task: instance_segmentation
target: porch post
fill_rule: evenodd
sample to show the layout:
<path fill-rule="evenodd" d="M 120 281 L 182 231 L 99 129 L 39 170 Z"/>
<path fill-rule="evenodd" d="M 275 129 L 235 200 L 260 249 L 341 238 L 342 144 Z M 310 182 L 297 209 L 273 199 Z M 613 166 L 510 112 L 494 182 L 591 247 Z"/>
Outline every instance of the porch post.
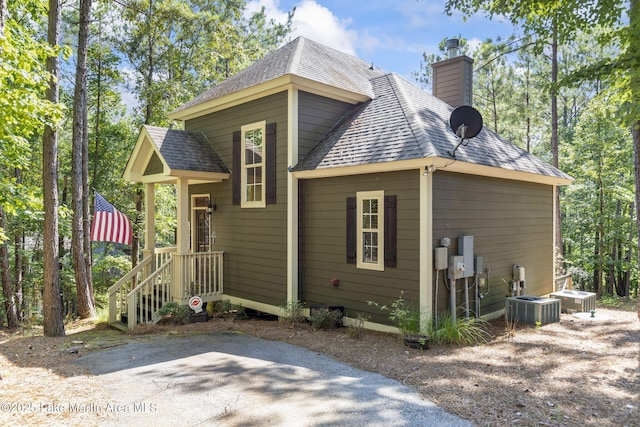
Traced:
<path fill-rule="evenodd" d="M 189 250 L 189 197 L 188 180 L 180 178 L 176 184 L 176 206 L 177 210 L 176 251 L 176 257 L 173 263 L 173 288 L 172 290 L 173 300 L 181 304 L 184 296 L 184 291 L 189 285 L 181 282 L 184 275 L 182 270 L 184 266 L 182 261 L 184 256 Z"/>
<path fill-rule="evenodd" d="M 154 255 L 155 251 L 155 187 L 153 183 L 145 183 L 145 247 L 143 250 L 143 259 L 149 256 L 153 256 L 152 261 L 146 275 L 150 275 L 156 268 Z"/>
<path fill-rule="evenodd" d="M 287 175 L 287 302 L 295 302 L 300 300 L 298 275 L 300 266 L 298 264 L 298 253 L 299 249 L 298 232 L 299 223 L 298 210 L 299 197 L 298 188 L 298 179 L 294 177 L 290 172 Z M 288 165 L 292 167 L 298 163 L 298 90 L 290 86 L 288 90 L 288 132 L 287 136 L 288 146 Z"/>
<path fill-rule="evenodd" d="M 419 299 L 421 319 L 421 329 L 425 329 L 430 321 L 433 314 L 433 196 L 432 191 L 433 177 L 433 173 L 423 174 L 423 170 L 419 168 L 420 210 L 420 247 L 419 245 L 420 266 Z"/>

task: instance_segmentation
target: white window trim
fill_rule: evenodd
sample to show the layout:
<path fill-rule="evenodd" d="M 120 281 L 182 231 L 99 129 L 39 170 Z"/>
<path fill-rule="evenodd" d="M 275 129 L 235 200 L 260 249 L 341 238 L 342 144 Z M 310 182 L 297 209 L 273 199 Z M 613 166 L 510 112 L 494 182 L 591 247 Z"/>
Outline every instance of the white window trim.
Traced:
<path fill-rule="evenodd" d="M 207 210 L 209 207 L 195 207 L 195 200 L 198 198 L 209 198 L 209 201 L 211 201 L 211 195 L 203 193 L 204 194 L 191 194 L 191 206 L 190 225 L 189 223 L 190 231 L 190 250 L 195 253 L 195 246 L 197 229 L 196 218 L 196 211 Z M 209 231 L 211 234 L 211 221 L 209 224 L 210 229 Z M 211 238 L 209 236 L 210 242 L 211 246 Z"/>
<path fill-rule="evenodd" d="M 357 202 L 357 239 L 356 262 L 356 267 L 358 268 L 379 271 L 384 271 L 384 190 L 378 191 L 356 192 Z M 377 230 L 378 236 L 378 258 L 376 263 L 366 262 L 363 261 L 363 232 L 365 231 L 363 228 L 363 201 L 369 199 L 377 199 L 378 203 L 378 226 Z"/>
<path fill-rule="evenodd" d="M 240 152 L 241 158 L 241 167 L 242 171 L 241 178 L 241 208 L 266 208 L 266 125 L 266 121 L 261 121 L 246 125 L 241 127 L 241 148 Z M 259 164 L 262 170 L 261 201 L 247 201 L 247 176 L 245 148 L 245 132 L 257 129 L 261 129 L 263 138 L 262 149 L 262 162 Z"/>

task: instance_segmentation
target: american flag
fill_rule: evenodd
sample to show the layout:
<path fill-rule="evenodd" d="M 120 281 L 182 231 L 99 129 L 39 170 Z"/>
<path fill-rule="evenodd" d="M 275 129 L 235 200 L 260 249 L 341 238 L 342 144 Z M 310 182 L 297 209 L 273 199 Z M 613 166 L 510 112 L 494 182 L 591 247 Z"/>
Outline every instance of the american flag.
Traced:
<path fill-rule="evenodd" d="M 91 231 L 91 241 L 106 241 L 130 245 L 132 238 L 132 227 L 129 218 L 116 209 L 99 194 L 95 191 L 94 218 Z"/>

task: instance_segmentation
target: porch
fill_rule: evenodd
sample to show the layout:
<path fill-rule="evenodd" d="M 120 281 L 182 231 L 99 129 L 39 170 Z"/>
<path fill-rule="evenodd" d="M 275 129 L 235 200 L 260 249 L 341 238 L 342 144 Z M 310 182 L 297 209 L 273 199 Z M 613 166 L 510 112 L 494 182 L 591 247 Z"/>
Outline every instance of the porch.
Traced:
<path fill-rule="evenodd" d="M 212 252 L 176 253 L 176 248 L 156 248 L 153 255 L 145 257 L 139 264 L 108 289 L 109 305 L 109 324 L 120 329 L 130 329 L 140 323 L 150 324 L 158 321 L 157 311 L 167 302 L 175 302 L 181 305 L 187 305 L 190 298 L 195 295 L 201 297 L 204 302 L 220 300 L 223 292 L 223 252 L 219 251 Z"/>

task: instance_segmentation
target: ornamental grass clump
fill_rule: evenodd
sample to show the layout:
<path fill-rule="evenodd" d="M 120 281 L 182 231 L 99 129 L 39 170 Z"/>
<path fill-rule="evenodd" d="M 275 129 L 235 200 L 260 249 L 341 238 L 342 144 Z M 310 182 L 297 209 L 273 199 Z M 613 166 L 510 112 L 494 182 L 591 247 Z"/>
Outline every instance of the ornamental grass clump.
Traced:
<path fill-rule="evenodd" d="M 474 345 L 487 343 L 490 339 L 490 334 L 485 330 L 487 322 L 473 317 L 467 318 L 465 317 L 454 320 L 451 315 L 447 312 L 432 321 L 429 333 L 432 343 L 437 344 Z"/>

